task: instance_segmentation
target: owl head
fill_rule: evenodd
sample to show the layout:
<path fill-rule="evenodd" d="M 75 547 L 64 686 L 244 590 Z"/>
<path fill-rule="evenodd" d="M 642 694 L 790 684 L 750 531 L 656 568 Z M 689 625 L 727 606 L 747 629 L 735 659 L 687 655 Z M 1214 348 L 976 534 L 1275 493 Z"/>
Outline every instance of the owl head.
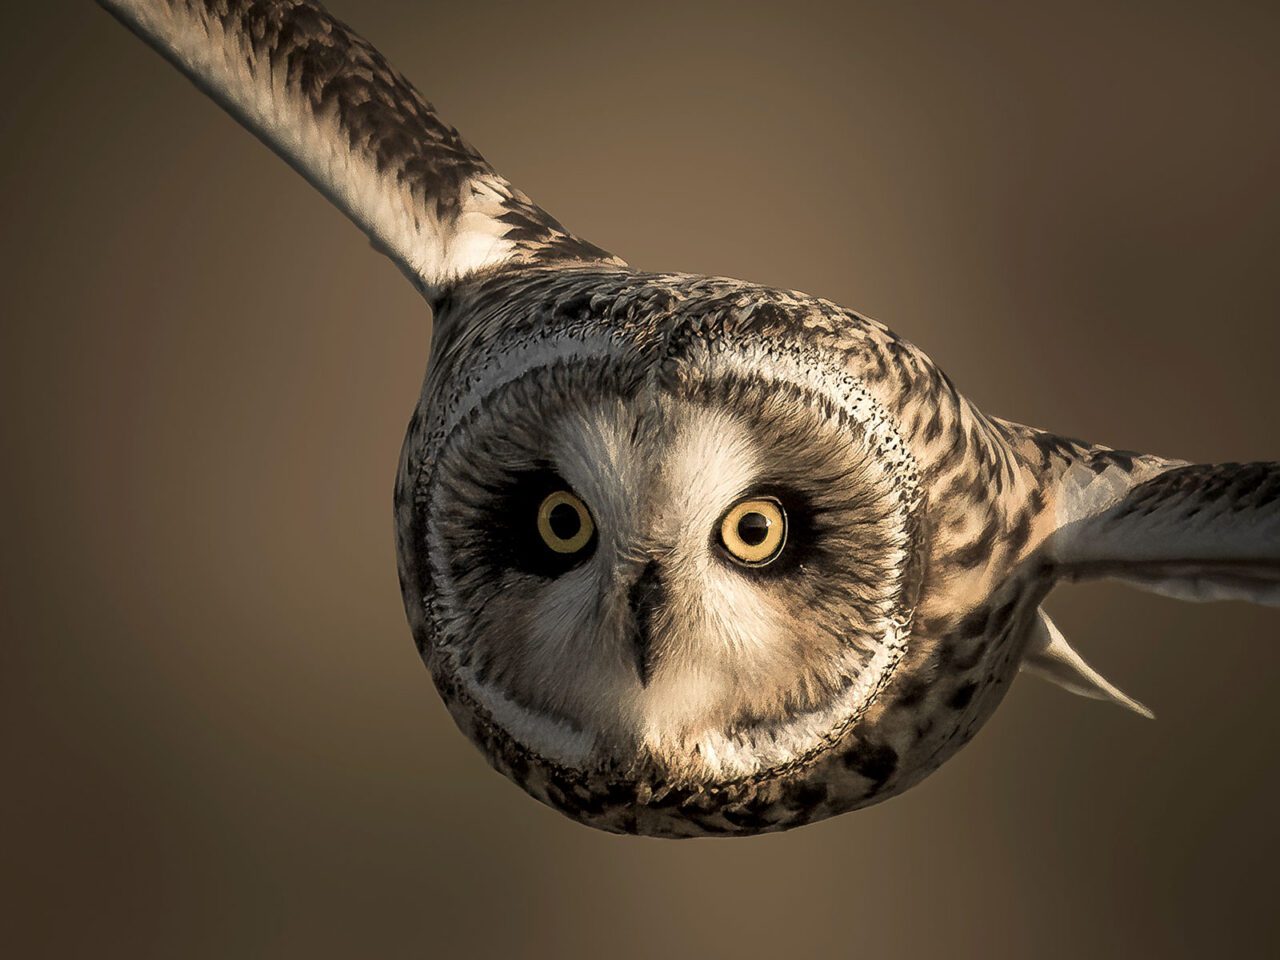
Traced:
<path fill-rule="evenodd" d="M 783 783 L 794 793 L 856 729 L 904 656 L 921 574 L 917 465 L 887 408 L 823 339 L 824 313 L 811 302 L 726 303 L 708 295 L 626 313 L 628 296 L 604 297 L 613 315 L 593 316 L 561 274 L 536 319 L 471 302 L 456 305 L 471 314 L 492 310 L 482 341 L 452 342 L 444 315 L 424 406 L 408 438 L 402 487 L 406 599 L 428 664 L 455 716 L 498 766 L 537 796 L 596 825 L 647 832 L 682 832 L 680 798 L 726 796 Z M 866 790 L 852 775 L 846 806 Z"/>

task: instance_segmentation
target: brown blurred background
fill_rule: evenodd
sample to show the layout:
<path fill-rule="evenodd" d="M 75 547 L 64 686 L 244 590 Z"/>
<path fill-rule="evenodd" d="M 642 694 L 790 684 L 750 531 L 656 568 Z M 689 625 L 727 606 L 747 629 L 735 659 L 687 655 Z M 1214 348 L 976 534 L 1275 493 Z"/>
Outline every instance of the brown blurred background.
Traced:
<path fill-rule="evenodd" d="M 922 786 L 887 804 L 790 833 L 749 840 L 662 842 L 598 835 L 539 806 L 494 773 L 454 729 L 413 649 L 396 584 L 391 515 L 393 468 L 428 353 L 429 313 L 395 269 L 296 175 L 98 8 L 82 1 L 7 9 L 1 61 L 4 305 L 0 345 L 3 642 L 0 646 L 0 950 L 21 957 L 797 956 L 1008 957 L 1277 956 L 1280 610 L 1179 603 L 1104 585 L 1061 590 L 1048 604 L 1065 631 L 1107 674 L 1158 711 L 1154 724 L 1024 677 L 978 740 Z M 334 1 L 330 6 L 381 48 L 499 168 L 573 229 L 642 267 L 728 274 L 819 294 L 879 317 L 925 348 L 985 410 L 1073 435 L 1195 460 L 1279 458 L 1280 10 L 1274 3 L 1055 3 L 634 6 Z"/>

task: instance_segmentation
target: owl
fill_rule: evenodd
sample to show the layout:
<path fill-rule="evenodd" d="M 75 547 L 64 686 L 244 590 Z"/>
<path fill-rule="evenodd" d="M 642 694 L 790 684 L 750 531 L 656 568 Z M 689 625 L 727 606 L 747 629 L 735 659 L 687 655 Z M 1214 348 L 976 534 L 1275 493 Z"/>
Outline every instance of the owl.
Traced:
<path fill-rule="evenodd" d="M 540 801 L 598 829 L 659 836 L 742 835 L 790 828 L 885 799 L 917 783 L 963 746 L 990 716 L 1022 669 L 1084 695 L 1149 713 L 1084 662 L 1040 608 L 1055 583 L 1107 576 L 1182 599 L 1280 603 L 1280 463 L 1196 465 L 1077 441 L 981 413 L 921 351 L 876 321 L 816 297 L 725 278 L 641 271 L 570 232 L 494 171 L 376 50 L 311 0 L 101 0 L 106 8 L 228 110 L 355 221 L 421 292 L 435 316 L 426 384 L 407 431 L 395 489 L 400 579 L 409 622 L 426 666 L 456 723 L 496 768 Z"/>

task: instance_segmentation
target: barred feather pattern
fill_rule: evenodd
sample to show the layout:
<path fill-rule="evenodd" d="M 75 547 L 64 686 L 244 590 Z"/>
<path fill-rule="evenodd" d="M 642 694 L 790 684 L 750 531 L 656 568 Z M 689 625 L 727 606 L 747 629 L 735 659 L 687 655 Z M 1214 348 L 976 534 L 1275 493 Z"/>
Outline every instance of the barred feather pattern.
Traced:
<path fill-rule="evenodd" d="M 574 236 L 495 171 L 378 51 L 312 0 L 100 0 L 101 4 L 158 51 L 310 181 L 368 234 L 375 246 L 391 257 L 432 302 L 462 276 L 508 263 L 579 261 L 621 262 L 594 245 Z"/>

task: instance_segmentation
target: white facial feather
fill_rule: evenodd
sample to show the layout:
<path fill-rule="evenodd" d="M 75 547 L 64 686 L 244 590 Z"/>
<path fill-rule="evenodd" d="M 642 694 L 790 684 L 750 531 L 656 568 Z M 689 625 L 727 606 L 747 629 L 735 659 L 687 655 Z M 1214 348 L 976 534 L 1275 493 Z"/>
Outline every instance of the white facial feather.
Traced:
<path fill-rule="evenodd" d="M 597 552 L 577 569 L 542 583 L 522 625 L 519 691 L 508 688 L 509 674 L 483 683 L 471 676 L 472 692 L 500 724 L 541 756 L 572 766 L 589 767 L 616 753 L 659 758 L 675 777 L 743 776 L 813 749 L 851 716 L 902 652 L 903 627 L 881 610 L 870 610 L 878 645 L 871 659 L 828 638 L 833 651 L 825 660 L 797 647 L 796 630 L 803 613 L 716 554 L 715 530 L 729 506 L 759 485 L 765 453 L 739 411 L 697 405 L 644 391 L 632 400 L 605 399 L 569 405 L 548 430 L 554 441 L 546 453 L 553 467 L 590 509 L 598 532 Z M 653 557 L 662 561 L 666 602 L 653 628 L 660 655 L 648 684 L 640 683 L 626 593 L 642 568 Z M 529 356 L 509 355 L 496 379 L 505 383 L 549 358 L 542 349 Z M 864 425 L 869 439 L 894 450 L 888 417 L 874 417 Z M 767 736 L 758 737 L 734 726 L 747 716 L 779 717 Z M 866 395 L 851 391 L 843 413 L 874 414 L 877 407 Z M 550 350 L 578 357 L 595 352 L 584 344 L 565 342 Z M 901 529 L 892 553 L 901 559 L 905 533 Z M 479 401 L 463 401 L 453 420 Z M 743 358 L 721 356 L 720 363 L 738 365 Z M 822 386 L 841 382 L 827 371 Z"/>

